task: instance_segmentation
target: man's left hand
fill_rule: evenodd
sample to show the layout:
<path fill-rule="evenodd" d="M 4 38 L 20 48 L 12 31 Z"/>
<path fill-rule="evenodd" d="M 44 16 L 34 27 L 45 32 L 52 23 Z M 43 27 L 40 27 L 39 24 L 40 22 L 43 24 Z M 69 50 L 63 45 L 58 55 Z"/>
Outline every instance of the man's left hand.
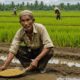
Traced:
<path fill-rule="evenodd" d="M 31 63 L 30 65 L 34 67 L 37 67 L 38 63 L 38 62 L 35 58 Z"/>
<path fill-rule="evenodd" d="M 36 68 L 38 64 L 38 61 L 37 60 L 33 60 L 30 65 L 30 67 L 29 65 L 26 69 L 25 67 L 25 71 L 29 71 Z"/>

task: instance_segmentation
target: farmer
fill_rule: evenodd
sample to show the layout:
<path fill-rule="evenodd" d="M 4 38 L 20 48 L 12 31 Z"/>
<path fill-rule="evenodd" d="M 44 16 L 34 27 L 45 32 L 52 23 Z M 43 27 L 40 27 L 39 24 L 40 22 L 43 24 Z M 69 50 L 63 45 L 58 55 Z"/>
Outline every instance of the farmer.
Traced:
<path fill-rule="evenodd" d="M 53 44 L 47 31 L 45 27 L 46 26 L 42 26 L 44 25 L 38 23 L 34 23 L 35 21 L 35 20 L 31 11 L 27 10 L 25 10 L 21 12 L 20 13 L 19 17 L 20 21 L 19 21 L 22 26 L 21 27 L 17 32 L 16 35 L 15 35 L 10 48 L 9 50 L 9 54 L 8 54 L 7 58 L 4 63 L 0 68 L 0 70 L 5 70 L 8 66 L 14 57 L 15 56 L 18 60 L 19 58 L 19 60 L 26 71 L 36 70 L 40 72 L 45 72 L 45 69 L 48 62 L 51 58 L 53 55 Z"/>
<path fill-rule="evenodd" d="M 17 12 L 16 6 L 13 10 L 13 14 L 16 15 L 17 15 L 17 14 L 16 10 Z"/>
<path fill-rule="evenodd" d="M 62 19 L 61 18 L 61 16 L 60 9 L 58 7 L 55 7 L 54 9 L 57 21 L 58 20 Z"/>

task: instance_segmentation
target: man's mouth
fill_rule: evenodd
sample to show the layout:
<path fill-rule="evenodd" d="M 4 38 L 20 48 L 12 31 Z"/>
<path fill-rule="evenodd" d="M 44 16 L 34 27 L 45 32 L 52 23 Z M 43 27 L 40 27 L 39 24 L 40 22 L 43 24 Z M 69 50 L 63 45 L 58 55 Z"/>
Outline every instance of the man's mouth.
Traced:
<path fill-rule="evenodd" d="M 30 26 L 29 25 L 28 27 L 23 29 L 26 31 L 30 29 Z"/>

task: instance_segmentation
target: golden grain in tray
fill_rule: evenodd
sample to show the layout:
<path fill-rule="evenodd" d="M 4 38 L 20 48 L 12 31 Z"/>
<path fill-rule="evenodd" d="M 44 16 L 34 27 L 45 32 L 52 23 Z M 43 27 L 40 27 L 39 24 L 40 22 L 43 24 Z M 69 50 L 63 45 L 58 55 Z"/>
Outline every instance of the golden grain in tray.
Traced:
<path fill-rule="evenodd" d="M 0 71 L 0 76 L 8 77 L 9 76 L 16 76 L 24 73 L 24 71 L 20 69 L 7 69 L 3 71 Z"/>

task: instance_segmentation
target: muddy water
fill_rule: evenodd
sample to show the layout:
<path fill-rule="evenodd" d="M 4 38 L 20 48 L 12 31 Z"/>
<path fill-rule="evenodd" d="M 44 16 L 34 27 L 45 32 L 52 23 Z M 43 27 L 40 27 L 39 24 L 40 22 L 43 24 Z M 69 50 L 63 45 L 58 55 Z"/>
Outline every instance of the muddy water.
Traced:
<path fill-rule="evenodd" d="M 76 67 L 80 67 L 80 61 L 71 60 L 58 58 L 53 58 L 47 63 L 54 64 L 65 64 L 69 66 L 70 67 L 75 66 Z M 80 77 L 72 77 L 64 76 L 60 76 L 56 78 L 58 79 L 56 80 L 80 80 Z M 20 63 L 15 57 L 12 61 L 12 63 L 15 63 L 20 64 Z M 6 54 L 5 56 L 1 55 L 0 58 L 0 60 L 4 60 L 2 61 L 6 60 L 7 56 L 6 58 Z"/>
<path fill-rule="evenodd" d="M 53 58 L 47 63 L 54 64 L 65 64 L 69 66 L 70 67 L 75 66 L 76 67 L 80 67 L 80 61 L 76 61 L 65 59 L 57 58 Z M 20 63 L 15 57 L 12 61 L 12 63 L 15 63 L 20 64 Z M 3 56 L 4 55 L 0 56 L 0 60 L 4 60 L 2 61 L 6 60 L 7 57 L 5 56 L 7 55 Z"/>
<path fill-rule="evenodd" d="M 57 80 L 80 80 L 80 78 L 76 77 L 61 77 L 57 78 Z"/>
<path fill-rule="evenodd" d="M 12 61 L 12 63 L 15 63 L 20 64 L 19 59 L 18 61 L 15 57 Z M 0 60 L 4 60 L 3 61 L 7 59 L 7 58 L 6 54 L 5 56 L 1 55 L 3 56 L 0 56 Z"/>
<path fill-rule="evenodd" d="M 58 58 L 54 58 L 50 60 L 49 63 L 54 64 L 65 64 L 69 66 L 70 67 L 75 66 L 76 67 L 80 67 L 80 61 L 76 61 L 65 59 Z"/>

